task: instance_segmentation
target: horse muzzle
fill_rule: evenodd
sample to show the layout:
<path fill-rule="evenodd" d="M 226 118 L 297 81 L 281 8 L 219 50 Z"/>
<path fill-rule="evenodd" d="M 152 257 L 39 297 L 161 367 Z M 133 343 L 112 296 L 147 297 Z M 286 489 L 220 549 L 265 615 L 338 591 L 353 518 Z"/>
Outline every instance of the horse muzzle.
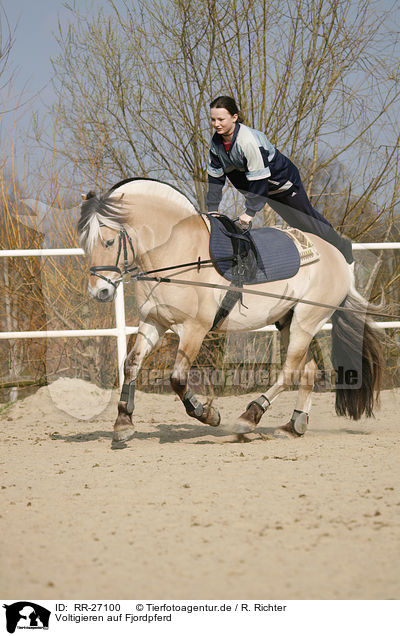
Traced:
<path fill-rule="evenodd" d="M 116 291 L 116 286 L 114 286 L 109 283 L 101 282 L 103 283 L 97 284 L 94 288 L 89 285 L 89 292 L 92 298 L 99 302 L 110 302 L 114 299 Z"/>

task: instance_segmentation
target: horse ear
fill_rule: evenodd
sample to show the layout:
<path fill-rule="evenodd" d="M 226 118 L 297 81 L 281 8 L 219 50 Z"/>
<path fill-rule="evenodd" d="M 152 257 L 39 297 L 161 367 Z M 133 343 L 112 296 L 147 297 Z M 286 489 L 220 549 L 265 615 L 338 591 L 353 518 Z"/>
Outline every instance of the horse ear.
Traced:
<path fill-rule="evenodd" d="M 95 198 L 96 196 L 95 192 L 91 190 L 85 195 L 86 194 L 81 194 L 82 200 L 85 201 L 91 198 Z"/>

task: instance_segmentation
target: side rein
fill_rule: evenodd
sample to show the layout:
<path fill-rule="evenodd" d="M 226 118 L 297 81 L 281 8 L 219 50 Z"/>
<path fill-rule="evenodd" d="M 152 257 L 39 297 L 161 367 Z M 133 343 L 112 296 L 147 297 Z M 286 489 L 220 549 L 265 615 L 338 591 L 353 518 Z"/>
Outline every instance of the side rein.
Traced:
<path fill-rule="evenodd" d="M 90 267 L 90 274 L 98 277 L 104 280 L 108 283 L 117 288 L 118 284 L 122 281 L 124 276 L 128 274 L 132 274 L 133 271 L 139 269 L 134 265 L 135 259 L 135 253 L 131 238 L 126 231 L 125 228 L 121 228 L 119 235 L 119 240 L 118 251 L 115 265 L 108 266 L 104 265 Z M 113 280 L 100 273 L 98 273 L 103 271 L 104 272 L 115 272 L 119 274 L 119 278 Z M 118 265 L 121 256 L 121 252 L 123 252 L 123 271 Z M 132 254 L 132 262 L 129 266 L 128 253 L 128 245 Z"/>

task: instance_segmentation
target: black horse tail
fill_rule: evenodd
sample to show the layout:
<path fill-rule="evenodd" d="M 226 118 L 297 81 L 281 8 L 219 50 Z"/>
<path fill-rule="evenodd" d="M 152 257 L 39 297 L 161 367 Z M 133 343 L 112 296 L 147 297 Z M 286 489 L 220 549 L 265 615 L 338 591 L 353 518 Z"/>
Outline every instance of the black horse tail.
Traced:
<path fill-rule="evenodd" d="M 355 420 L 360 419 L 364 414 L 368 417 L 373 416 L 373 409 L 378 400 L 383 378 L 384 362 L 383 345 L 379 334 L 369 314 L 373 311 L 379 311 L 383 307 L 371 305 L 360 296 L 355 290 L 351 290 L 349 294 L 342 303 L 343 310 L 335 312 L 332 317 L 332 361 L 336 374 L 336 401 L 335 405 L 336 413 L 341 416 L 348 416 Z"/>

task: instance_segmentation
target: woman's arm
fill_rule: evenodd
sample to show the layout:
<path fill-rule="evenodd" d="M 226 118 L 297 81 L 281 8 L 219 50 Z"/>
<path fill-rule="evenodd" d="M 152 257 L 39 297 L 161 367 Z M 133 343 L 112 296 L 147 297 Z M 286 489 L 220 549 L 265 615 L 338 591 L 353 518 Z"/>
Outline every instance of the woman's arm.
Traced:
<path fill-rule="evenodd" d="M 207 208 L 208 212 L 212 212 L 217 211 L 222 198 L 222 190 L 226 179 L 225 175 L 219 178 L 208 175 L 208 190 L 206 200 Z"/>
<path fill-rule="evenodd" d="M 268 195 L 269 190 L 268 181 L 265 177 L 262 179 L 252 180 L 248 180 L 248 190 L 245 196 L 246 204 L 246 212 L 250 217 L 254 217 L 257 212 L 263 208 L 266 203 L 266 198 Z"/>

